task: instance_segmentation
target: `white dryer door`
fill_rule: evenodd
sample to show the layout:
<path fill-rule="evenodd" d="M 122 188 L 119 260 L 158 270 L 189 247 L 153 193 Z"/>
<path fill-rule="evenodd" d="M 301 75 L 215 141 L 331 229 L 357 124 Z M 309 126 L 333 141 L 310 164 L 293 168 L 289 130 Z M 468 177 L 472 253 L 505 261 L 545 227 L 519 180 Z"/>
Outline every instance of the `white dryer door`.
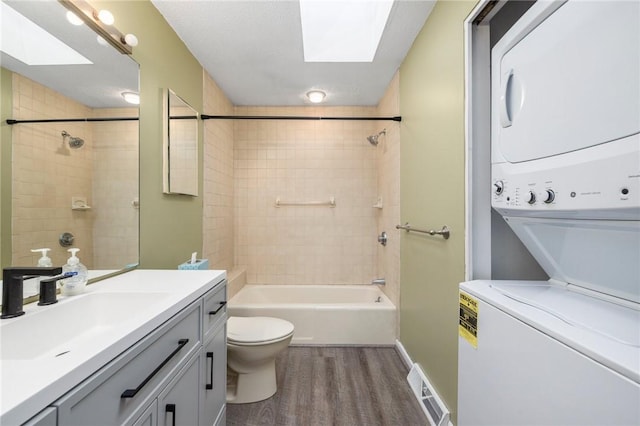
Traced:
<path fill-rule="evenodd" d="M 500 153 L 494 152 L 494 162 L 519 162 L 546 157 L 577 150 L 625 137 L 640 132 L 640 1 L 568 1 L 543 20 L 540 15 L 550 14 L 551 7 L 544 2 L 539 2 L 530 9 L 499 42 L 492 51 L 493 87 L 492 102 L 494 146 Z"/>

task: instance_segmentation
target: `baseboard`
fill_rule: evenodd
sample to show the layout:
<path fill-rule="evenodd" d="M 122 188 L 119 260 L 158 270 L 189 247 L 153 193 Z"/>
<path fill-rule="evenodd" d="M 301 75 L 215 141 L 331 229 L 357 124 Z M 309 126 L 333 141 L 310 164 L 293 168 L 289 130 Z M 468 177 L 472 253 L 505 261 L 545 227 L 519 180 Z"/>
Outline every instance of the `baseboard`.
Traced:
<path fill-rule="evenodd" d="M 396 340 L 395 346 L 396 350 L 400 356 L 400 357 L 407 368 L 407 369 L 411 369 L 412 365 L 413 367 L 413 362 L 402 344 L 399 340 Z"/>

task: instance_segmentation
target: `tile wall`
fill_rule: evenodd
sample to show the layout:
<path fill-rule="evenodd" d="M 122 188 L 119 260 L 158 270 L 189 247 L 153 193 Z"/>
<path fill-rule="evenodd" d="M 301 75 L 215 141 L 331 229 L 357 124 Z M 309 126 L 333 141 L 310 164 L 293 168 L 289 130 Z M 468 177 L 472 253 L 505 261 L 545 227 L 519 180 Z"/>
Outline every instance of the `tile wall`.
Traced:
<path fill-rule="evenodd" d="M 248 283 L 273 284 L 367 284 L 377 275 L 376 256 L 376 238 L 378 210 L 372 207 L 378 197 L 377 150 L 365 140 L 378 126 L 374 121 L 235 120 L 234 128 L 235 265 L 246 268 Z M 236 107 L 235 114 L 243 115 L 371 116 L 376 114 L 376 107 Z M 328 201 L 335 196 L 336 206 L 274 206 L 277 198 L 284 202 L 304 202 Z"/>
<path fill-rule="evenodd" d="M 380 138 L 377 151 L 378 189 L 383 201 L 383 207 L 378 213 L 377 229 L 379 234 L 383 231 L 387 232 L 388 239 L 387 246 L 377 245 L 377 258 L 378 276 L 386 278 L 386 284 L 382 291 L 399 307 L 400 289 L 400 235 L 403 231 L 394 228 L 401 221 L 400 206 L 400 122 L 380 122 L 377 127 L 386 129 L 386 134 Z M 399 116 L 399 75 L 397 72 L 377 108 L 378 116 Z"/>
<path fill-rule="evenodd" d="M 12 264 L 20 266 L 35 266 L 39 255 L 29 252 L 33 248 L 48 247 L 54 265 L 63 265 L 70 254 L 58 242 L 59 234 L 70 231 L 75 237 L 73 245 L 81 249 L 78 255 L 83 263 L 91 269 L 113 269 L 138 260 L 138 211 L 132 203 L 138 196 L 138 122 L 89 123 L 83 122 L 60 123 L 17 124 L 12 127 L 13 152 L 12 165 L 13 182 L 12 217 Z M 136 116 L 137 108 L 113 110 L 93 110 L 22 76 L 13 74 L 13 116 L 18 119 L 81 118 L 96 116 Z M 74 136 L 81 137 L 85 142 L 80 149 L 71 149 L 60 133 L 64 130 Z M 91 210 L 72 210 L 72 197 L 84 197 Z"/>
<path fill-rule="evenodd" d="M 94 148 L 93 171 L 93 196 L 92 203 L 94 219 L 93 227 L 94 269 L 110 269 L 124 267 L 131 263 L 138 261 L 139 249 L 139 133 L 137 121 L 119 121 L 117 122 L 100 122 L 92 123 Z M 93 117 L 137 117 L 138 108 L 113 108 L 111 109 L 93 109 Z"/>
<path fill-rule="evenodd" d="M 237 271 L 246 270 L 246 283 L 277 284 L 368 284 L 372 279 L 385 277 L 387 284 L 383 289 L 397 306 L 399 302 L 400 272 L 400 232 L 394 228 L 400 221 L 400 158 L 399 123 L 391 121 L 334 121 L 206 120 L 204 124 L 204 256 L 210 260 L 210 267 Z M 394 77 L 378 107 L 233 107 L 211 78 L 205 74 L 204 113 L 226 115 L 392 116 L 399 115 L 398 74 Z M 328 201 L 331 196 L 335 197 L 337 207 L 319 206 L 274 206 L 277 198 L 284 202 Z M 371 146 L 365 138 L 386 128 L 386 135 L 381 137 L 378 147 Z M 386 248 L 377 243 L 377 236 L 384 230 L 390 236 Z M 373 208 L 379 196 L 383 200 L 383 209 Z"/>
<path fill-rule="evenodd" d="M 92 178 L 93 140 L 91 125 L 83 122 L 75 123 L 55 123 L 19 124 L 12 127 L 13 150 L 12 167 L 13 178 L 12 201 L 12 263 L 17 266 L 35 266 L 39 255 L 30 253 L 31 248 L 51 247 L 50 257 L 55 265 L 63 265 L 70 254 L 58 244 L 58 236 L 64 232 L 72 232 L 75 237 L 74 246 L 82 249 L 78 256 L 87 267 L 93 267 L 93 245 L 92 241 L 93 215 L 90 211 L 75 211 L 71 209 L 71 196 L 84 196 L 90 202 L 93 198 Z M 90 109 L 18 74 L 13 73 L 13 116 L 18 119 L 84 118 L 91 115 Z M 86 142 L 81 149 L 71 149 L 61 135 L 63 130 L 74 136 L 82 137 Z"/>
<path fill-rule="evenodd" d="M 234 268 L 234 221 L 233 217 L 234 183 L 234 146 L 233 124 L 232 120 L 204 120 L 204 138 L 203 229 L 203 258 L 207 258 L 211 269 L 225 269 L 229 271 Z M 211 115 L 233 115 L 233 107 L 224 94 L 209 75 L 204 73 L 204 109 L 203 113 Z"/>

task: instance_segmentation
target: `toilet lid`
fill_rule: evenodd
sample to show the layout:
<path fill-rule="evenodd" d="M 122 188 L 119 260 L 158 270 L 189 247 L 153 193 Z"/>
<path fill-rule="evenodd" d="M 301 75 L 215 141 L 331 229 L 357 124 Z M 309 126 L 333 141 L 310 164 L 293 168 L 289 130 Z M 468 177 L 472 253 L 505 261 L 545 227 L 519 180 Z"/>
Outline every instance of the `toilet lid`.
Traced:
<path fill-rule="evenodd" d="M 293 324 L 288 321 L 282 319 L 269 317 L 232 317 L 227 318 L 227 340 L 242 343 L 251 343 L 268 341 L 281 339 L 293 333 L 294 329 Z"/>

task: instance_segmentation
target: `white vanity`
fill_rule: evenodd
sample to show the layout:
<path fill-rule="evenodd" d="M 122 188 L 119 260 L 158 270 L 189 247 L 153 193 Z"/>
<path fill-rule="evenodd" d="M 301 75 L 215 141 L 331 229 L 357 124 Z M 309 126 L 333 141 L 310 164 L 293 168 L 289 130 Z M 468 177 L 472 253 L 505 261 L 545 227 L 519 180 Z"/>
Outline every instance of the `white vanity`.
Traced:
<path fill-rule="evenodd" d="M 216 425 L 225 423 L 226 375 L 226 272 L 219 271 L 136 270 L 88 286 L 85 294 L 72 297 L 59 297 L 59 303 L 50 306 L 24 305 L 25 316 L 0 321 L 0 368 L 1 372 L 0 425 L 89 425 L 93 424 L 154 425 Z"/>

